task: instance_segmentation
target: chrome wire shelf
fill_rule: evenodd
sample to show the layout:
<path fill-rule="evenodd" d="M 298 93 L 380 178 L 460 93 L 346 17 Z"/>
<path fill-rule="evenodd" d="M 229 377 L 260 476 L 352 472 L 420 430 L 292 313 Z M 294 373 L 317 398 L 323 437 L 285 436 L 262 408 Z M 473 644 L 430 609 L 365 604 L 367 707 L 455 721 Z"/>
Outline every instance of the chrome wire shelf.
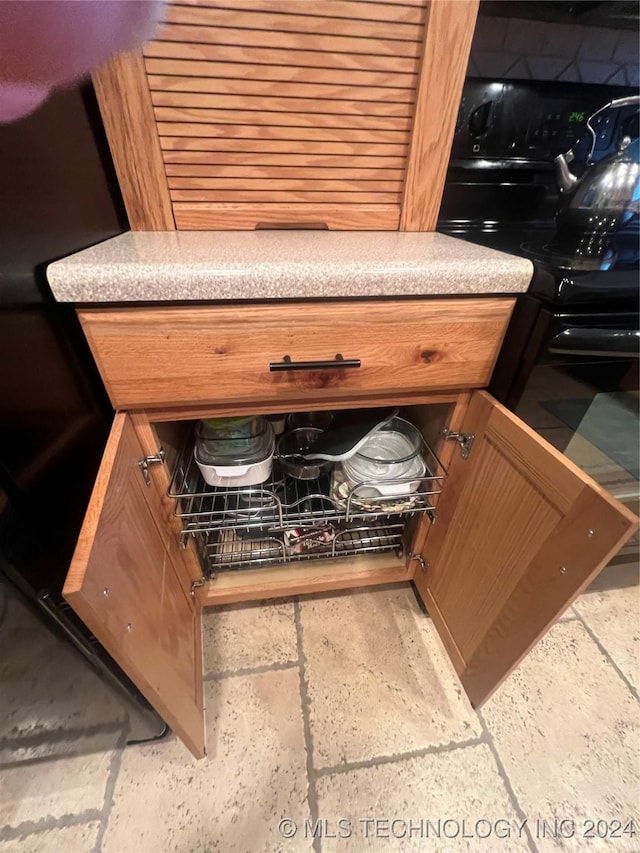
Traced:
<path fill-rule="evenodd" d="M 402 556 L 404 523 L 351 527 L 336 531 L 331 541 L 322 543 L 313 542 L 311 547 L 305 547 L 300 543 L 294 544 L 284 538 L 270 537 L 261 538 L 243 537 L 235 530 L 226 530 L 205 535 L 205 560 L 211 576 L 215 576 L 218 572 L 264 566 L 276 563 L 300 562 L 319 558 L 328 559 L 360 555 L 364 553 L 394 552 L 398 556 Z"/>
<path fill-rule="evenodd" d="M 212 487 L 205 484 L 193 456 L 193 442 L 185 446 L 173 475 L 168 494 L 176 500 L 175 514 L 181 519 L 184 534 L 231 530 L 260 531 L 267 537 L 293 527 L 335 524 L 356 521 L 368 524 L 375 519 L 407 518 L 417 513 L 426 513 L 434 519 L 432 497 L 440 493 L 447 473 L 439 459 L 425 442 L 422 456 L 427 470 L 424 476 L 382 482 L 395 484 L 418 483 L 418 489 L 403 496 L 371 498 L 376 482 L 364 482 L 349 489 L 340 479 L 341 466 L 337 465 L 317 480 L 304 481 L 284 476 L 276 459 L 270 479 L 259 486 L 232 489 Z"/>

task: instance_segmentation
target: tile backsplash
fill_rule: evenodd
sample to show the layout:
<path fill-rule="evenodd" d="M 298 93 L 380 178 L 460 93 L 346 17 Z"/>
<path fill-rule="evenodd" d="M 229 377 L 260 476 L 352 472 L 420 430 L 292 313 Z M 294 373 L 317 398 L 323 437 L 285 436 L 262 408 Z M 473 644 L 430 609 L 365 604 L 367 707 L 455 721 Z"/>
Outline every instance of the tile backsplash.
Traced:
<path fill-rule="evenodd" d="M 513 79 L 553 80 L 627 86 L 639 86 L 638 63 L 639 59 L 638 34 L 632 31 L 527 20 L 523 19 L 480 15 L 477 22 L 467 74 L 473 76 Z"/>

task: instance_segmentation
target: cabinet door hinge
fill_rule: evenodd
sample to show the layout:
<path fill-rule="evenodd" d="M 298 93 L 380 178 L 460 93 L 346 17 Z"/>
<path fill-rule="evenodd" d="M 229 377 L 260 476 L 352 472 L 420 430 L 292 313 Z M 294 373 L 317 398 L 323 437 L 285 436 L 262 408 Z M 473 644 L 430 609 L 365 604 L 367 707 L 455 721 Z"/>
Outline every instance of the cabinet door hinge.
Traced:
<path fill-rule="evenodd" d="M 200 578 L 200 579 L 192 581 L 190 589 L 190 593 L 191 597 L 195 599 L 195 594 L 196 590 L 204 586 L 206 581 L 204 577 Z"/>
<path fill-rule="evenodd" d="M 165 456 L 165 452 L 161 447 L 157 453 L 157 454 L 145 457 L 137 462 L 140 468 L 144 479 L 147 486 L 151 486 L 151 481 L 148 469 L 151 464 L 164 464 Z"/>
<path fill-rule="evenodd" d="M 419 561 L 421 571 L 426 574 L 426 573 L 430 567 L 429 561 L 424 558 L 421 554 L 414 552 L 408 552 L 408 556 L 413 560 Z"/>
<path fill-rule="evenodd" d="M 469 457 L 475 437 L 473 433 L 451 432 L 447 426 L 442 431 L 442 435 L 445 440 L 453 440 L 457 442 L 459 446 L 462 459 L 466 459 Z"/>

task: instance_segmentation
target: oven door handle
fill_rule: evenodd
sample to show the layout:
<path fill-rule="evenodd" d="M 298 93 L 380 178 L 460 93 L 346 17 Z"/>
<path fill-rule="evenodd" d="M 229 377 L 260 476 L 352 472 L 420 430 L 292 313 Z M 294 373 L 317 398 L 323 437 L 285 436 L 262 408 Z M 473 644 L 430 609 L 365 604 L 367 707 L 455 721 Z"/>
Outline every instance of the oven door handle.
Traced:
<path fill-rule="evenodd" d="M 630 358 L 639 358 L 640 350 L 640 330 L 576 327 L 568 327 L 555 336 L 548 345 L 548 349 L 551 353 L 601 357 Z"/>

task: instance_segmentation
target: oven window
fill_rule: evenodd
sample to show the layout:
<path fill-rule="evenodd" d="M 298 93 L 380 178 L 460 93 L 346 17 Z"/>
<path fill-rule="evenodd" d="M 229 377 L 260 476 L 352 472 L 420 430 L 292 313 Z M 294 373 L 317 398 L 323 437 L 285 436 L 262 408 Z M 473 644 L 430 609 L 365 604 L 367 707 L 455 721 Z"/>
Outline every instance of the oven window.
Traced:
<path fill-rule="evenodd" d="M 636 513 L 640 512 L 639 489 L 640 428 L 637 359 L 599 358 L 554 356 L 548 352 L 546 358 L 534 367 L 515 413 L 588 474 Z"/>

